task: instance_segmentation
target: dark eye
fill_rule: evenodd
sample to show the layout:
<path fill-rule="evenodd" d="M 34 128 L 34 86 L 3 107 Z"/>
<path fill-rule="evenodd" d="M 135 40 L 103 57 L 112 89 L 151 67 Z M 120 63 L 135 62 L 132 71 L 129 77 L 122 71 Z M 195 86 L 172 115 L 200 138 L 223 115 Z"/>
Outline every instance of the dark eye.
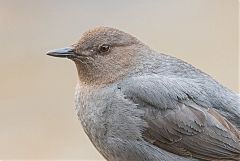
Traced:
<path fill-rule="evenodd" d="M 103 44 L 98 47 L 99 52 L 108 52 L 110 49 L 110 45 L 106 44 Z"/>

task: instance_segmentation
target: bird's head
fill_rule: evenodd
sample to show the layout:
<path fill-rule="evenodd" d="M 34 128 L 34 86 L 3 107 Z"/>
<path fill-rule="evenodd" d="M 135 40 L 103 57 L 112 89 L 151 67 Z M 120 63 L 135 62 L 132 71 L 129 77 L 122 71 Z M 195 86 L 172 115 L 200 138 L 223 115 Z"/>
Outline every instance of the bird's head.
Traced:
<path fill-rule="evenodd" d="M 80 81 L 87 83 L 106 83 L 122 76 L 130 69 L 133 64 L 136 53 L 138 53 L 138 49 L 144 45 L 134 37 L 122 31 L 113 28 L 105 27 L 98 27 L 84 33 L 78 42 L 70 47 L 52 50 L 47 53 L 47 55 L 53 56 L 57 57 L 68 58 L 74 61 L 77 67 Z"/>

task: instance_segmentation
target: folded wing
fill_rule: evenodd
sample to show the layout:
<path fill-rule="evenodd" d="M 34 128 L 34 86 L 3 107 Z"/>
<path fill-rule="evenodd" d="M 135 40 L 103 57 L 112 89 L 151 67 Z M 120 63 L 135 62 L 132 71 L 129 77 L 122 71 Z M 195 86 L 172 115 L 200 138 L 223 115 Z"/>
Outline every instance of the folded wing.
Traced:
<path fill-rule="evenodd" d="M 158 147 L 182 156 L 191 157 L 206 160 L 240 160 L 240 133 L 238 129 L 224 117 L 220 114 L 212 107 L 208 97 L 205 92 L 201 88 L 201 86 L 189 80 L 181 81 L 176 79 L 162 78 L 154 76 L 147 77 L 136 77 L 121 83 L 119 87 L 127 98 L 131 100 L 141 108 L 145 110 L 145 114 L 143 118 L 147 123 L 149 125 L 143 129 L 143 138 L 148 142 Z"/>

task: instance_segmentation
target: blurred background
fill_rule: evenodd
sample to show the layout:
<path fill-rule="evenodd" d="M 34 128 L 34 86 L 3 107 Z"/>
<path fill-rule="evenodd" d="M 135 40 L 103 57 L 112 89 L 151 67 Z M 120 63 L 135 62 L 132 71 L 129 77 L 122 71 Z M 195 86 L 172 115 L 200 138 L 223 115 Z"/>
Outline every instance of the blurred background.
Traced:
<path fill-rule="evenodd" d="M 134 35 L 154 49 L 161 52 L 183 59 L 211 75 L 217 80 L 234 91 L 239 91 L 239 57 L 238 53 L 239 45 L 238 39 L 239 5 L 237 0 L 140 0 L 123 0 L 119 1 L 107 0 L 98 1 L 90 0 L 86 1 L 80 0 L 41 0 L 36 1 L 28 0 L 0 0 L 0 46 L 1 50 L 0 69 L 0 159 L 44 159 L 65 160 L 69 159 L 86 160 L 103 159 L 94 148 L 83 131 L 74 111 L 74 93 L 77 76 L 74 63 L 66 59 L 56 59 L 45 55 L 46 51 L 56 48 L 68 46 L 76 42 L 80 37 L 82 33 L 95 26 L 108 26 L 118 28 Z"/>

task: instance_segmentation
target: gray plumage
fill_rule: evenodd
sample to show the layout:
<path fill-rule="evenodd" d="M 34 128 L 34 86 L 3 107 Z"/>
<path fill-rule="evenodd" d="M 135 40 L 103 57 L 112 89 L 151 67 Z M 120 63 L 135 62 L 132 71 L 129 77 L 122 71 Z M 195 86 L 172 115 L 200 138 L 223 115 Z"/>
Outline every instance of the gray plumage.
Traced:
<path fill-rule="evenodd" d="M 189 161 L 191 160 L 240 161 L 240 99 L 238 95 L 220 84 L 208 75 L 204 73 L 185 62 L 176 58 L 163 54 L 158 53 L 154 51 L 134 37 L 116 29 L 105 27 L 99 27 L 85 33 L 77 44 L 72 47 L 48 52 L 48 55 L 60 57 L 66 57 L 74 61 L 76 65 L 79 77 L 79 82 L 76 91 L 76 110 L 85 132 L 94 145 L 103 156 L 109 161 Z"/>

